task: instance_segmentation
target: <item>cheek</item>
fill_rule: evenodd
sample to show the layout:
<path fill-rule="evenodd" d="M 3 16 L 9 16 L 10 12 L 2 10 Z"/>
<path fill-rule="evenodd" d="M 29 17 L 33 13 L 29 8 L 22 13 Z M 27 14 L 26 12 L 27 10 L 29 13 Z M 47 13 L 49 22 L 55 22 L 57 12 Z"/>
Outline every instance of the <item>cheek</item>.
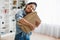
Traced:
<path fill-rule="evenodd" d="M 30 9 L 25 10 L 28 12 L 29 12 L 33 11 Z"/>

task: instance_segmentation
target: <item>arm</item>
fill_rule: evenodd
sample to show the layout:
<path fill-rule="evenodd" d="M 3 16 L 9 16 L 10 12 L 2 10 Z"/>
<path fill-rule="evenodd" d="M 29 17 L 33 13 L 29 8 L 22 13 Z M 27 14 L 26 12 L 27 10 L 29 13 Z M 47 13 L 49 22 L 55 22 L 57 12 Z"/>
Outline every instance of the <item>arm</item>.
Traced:
<path fill-rule="evenodd" d="M 34 25 L 30 23 L 26 20 L 23 18 L 19 20 L 19 24 L 20 23 L 24 25 L 29 26 L 33 31 L 35 27 Z"/>

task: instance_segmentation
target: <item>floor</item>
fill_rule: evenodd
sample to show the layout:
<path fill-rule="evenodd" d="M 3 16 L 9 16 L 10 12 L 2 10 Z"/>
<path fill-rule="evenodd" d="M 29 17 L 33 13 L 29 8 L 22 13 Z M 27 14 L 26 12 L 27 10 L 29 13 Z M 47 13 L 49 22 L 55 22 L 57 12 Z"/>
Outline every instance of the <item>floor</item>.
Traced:
<path fill-rule="evenodd" d="M 31 36 L 31 40 L 60 40 L 60 39 L 58 39 L 51 37 L 45 35 L 41 35 L 38 33 L 33 32 Z"/>
<path fill-rule="evenodd" d="M 57 38 L 50 37 L 46 35 L 41 35 L 43 34 L 33 32 L 31 36 L 30 35 L 31 39 L 32 40 L 60 40 L 60 39 L 55 39 Z M 10 34 L 6 36 L 2 37 L 2 39 L 1 40 L 14 40 L 14 33 Z M 7 39 L 7 38 L 8 38 L 9 39 Z"/>

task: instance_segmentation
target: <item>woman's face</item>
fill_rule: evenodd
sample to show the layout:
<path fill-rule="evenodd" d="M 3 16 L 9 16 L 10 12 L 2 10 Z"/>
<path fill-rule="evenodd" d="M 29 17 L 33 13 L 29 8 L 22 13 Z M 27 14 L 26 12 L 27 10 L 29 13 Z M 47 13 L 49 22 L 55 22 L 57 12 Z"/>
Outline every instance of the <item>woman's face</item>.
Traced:
<path fill-rule="evenodd" d="M 29 6 L 28 4 L 25 10 L 27 13 L 32 13 L 30 12 L 35 11 L 36 6 L 34 4 L 30 4 Z"/>

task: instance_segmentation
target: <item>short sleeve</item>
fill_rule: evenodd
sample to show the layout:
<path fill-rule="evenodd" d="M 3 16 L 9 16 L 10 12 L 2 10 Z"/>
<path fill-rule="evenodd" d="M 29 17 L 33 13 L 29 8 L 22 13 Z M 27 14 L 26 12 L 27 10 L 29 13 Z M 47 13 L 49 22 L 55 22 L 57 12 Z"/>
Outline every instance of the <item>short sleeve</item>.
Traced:
<path fill-rule="evenodd" d="M 23 18 L 23 11 L 21 10 L 19 10 L 15 16 L 16 21 L 18 21 Z"/>

